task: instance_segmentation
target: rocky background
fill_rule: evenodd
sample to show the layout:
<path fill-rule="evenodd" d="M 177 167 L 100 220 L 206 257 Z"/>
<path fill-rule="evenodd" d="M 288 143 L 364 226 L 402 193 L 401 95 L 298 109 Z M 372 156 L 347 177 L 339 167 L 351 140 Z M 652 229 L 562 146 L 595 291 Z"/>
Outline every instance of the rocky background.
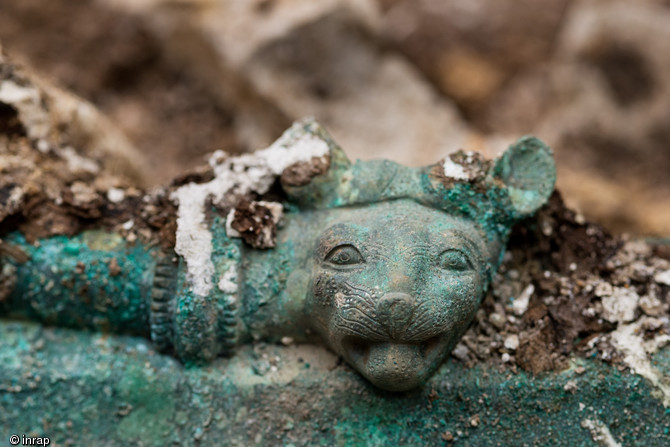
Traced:
<path fill-rule="evenodd" d="M 166 184 L 177 175 L 203 163 L 205 154 L 219 148 L 235 154 L 264 147 L 294 120 L 310 114 L 323 122 L 352 158 L 388 158 L 411 165 L 428 164 L 459 148 L 476 149 L 493 156 L 522 134 L 533 133 L 554 147 L 559 164 L 559 186 L 569 207 L 614 231 L 645 235 L 670 235 L 670 52 L 670 2 L 663 0 L 617 1 L 599 0 L 323 0 L 54 0 L 25 0 L 0 2 L 0 42 L 7 53 L 53 83 L 58 84 L 96 105 L 124 137 L 146 185 Z"/>
<path fill-rule="evenodd" d="M 265 403 L 290 383 L 281 408 L 313 408 L 324 391 L 341 385 L 381 412 L 396 426 L 395 414 L 410 414 L 397 433 L 378 438 L 404 440 L 427 415 L 415 409 L 435 407 L 433 424 L 421 437 L 446 442 L 477 435 L 519 441 L 531 436 L 515 425 L 497 424 L 509 412 L 467 397 L 458 423 L 440 420 L 462 393 L 454 384 L 479 383 L 479 368 L 520 384 L 509 389 L 528 390 L 527 375 L 546 379 L 548 409 L 558 393 L 565 393 L 567 416 L 582 418 L 581 430 L 599 443 L 598 417 L 611 426 L 616 440 L 636 442 L 634 427 L 646 427 L 648 437 L 666 445 L 669 426 L 644 422 L 661 419 L 670 402 L 666 344 L 670 343 L 670 243 L 670 186 L 670 1 L 653 0 L 623 1 L 585 0 L 217 0 L 23 0 L 0 2 L 0 231 L 19 229 L 31 240 L 55 234 L 71 234 L 102 223 L 129 239 L 152 239 L 169 247 L 174 246 L 174 205 L 167 197 L 184 182 L 206 182 L 213 175 L 205 160 L 215 148 L 238 154 L 267 146 L 294 120 L 310 114 L 323 123 L 352 158 L 390 158 L 409 165 L 429 164 L 460 148 L 479 150 L 491 158 L 524 133 L 533 133 L 553 146 L 559 165 L 559 191 L 538 215 L 515 228 L 504 263 L 473 324 L 452 354 L 453 359 L 426 389 L 408 397 L 413 410 L 393 413 L 383 402 L 404 410 L 404 404 L 381 395 L 325 350 L 308 345 L 248 347 L 233 359 L 220 359 L 214 368 L 227 371 L 240 361 L 241 378 L 253 370 L 249 384 L 233 384 L 231 395 L 262 380 L 266 387 L 257 400 Z M 48 346 L 43 365 L 32 364 L 35 352 L 15 353 L 13 348 L 43 350 L 42 335 L 22 341 L 23 331 L 40 330 L 5 322 L 1 328 L 6 368 L 0 372 L 6 426 L 13 426 L 50 399 L 28 397 L 14 381 L 21 367 L 29 390 L 36 370 L 46 377 L 61 357 L 61 341 L 81 337 L 81 347 L 90 345 L 86 335 L 44 328 Z M 269 414 L 257 420 L 243 414 L 230 425 L 216 416 L 191 435 L 197 440 L 239 429 L 240 446 L 263 430 L 258 442 L 295 435 L 304 445 L 338 430 L 285 421 Z M 118 445 L 143 437 L 157 420 L 142 400 L 117 408 L 116 388 L 105 399 L 95 396 L 100 413 L 124 419 Z M 163 369 L 186 403 L 205 380 L 192 371 L 189 379 L 172 359 L 150 352 L 136 363 L 150 377 L 150 362 L 171 363 Z M 621 415 L 607 412 L 583 418 L 581 396 L 589 396 L 595 406 L 623 395 L 637 397 L 642 386 L 656 401 L 639 401 Z M 156 428 L 172 436 L 175 425 L 189 431 L 200 414 L 195 412 Z M 0 274 L 0 305 L 13 286 L 11 265 L 3 262 Z M 101 361 L 98 343 L 70 369 L 76 372 Z M 314 371 L 303 389 L 300 380 L 275 378 L 298 367 Z M 85 440 L 101 433 L 84 418 L 74 425 Z M 20 260 L 22 254 L 0 240 L 0 256 Z M 156 408 L 173 408 L 159 399 L 173 399 L 174 389 L 158 390 Z M 363 423 L 341 429 L 362 437 L 371 427 Z M 346 417 L 335 404 L 322 421 Z M 532 392 L 523 407 L 544 409 Z M 202 408 L 214 408 L 224 397 L 209 396 Z M 125 356 L 102 359 L 112 364 L 135 361 Z M 65 423 L 61 442 L 66 446 L 71 427 Z M 135 387 L 128 387 L 127 400 L 136 399 Z M 551 430 L 533 435 L 557 439 Z M 509 395 L 511 407 L 525 396 Z M 69 382 L 61 395 L 72 399 Z M 661 236 L 644 243 L 640 236 Z M 230 400 L 225 411 L 240 405 Z M 127 352 L 115 346 L 109 352 Z"/>

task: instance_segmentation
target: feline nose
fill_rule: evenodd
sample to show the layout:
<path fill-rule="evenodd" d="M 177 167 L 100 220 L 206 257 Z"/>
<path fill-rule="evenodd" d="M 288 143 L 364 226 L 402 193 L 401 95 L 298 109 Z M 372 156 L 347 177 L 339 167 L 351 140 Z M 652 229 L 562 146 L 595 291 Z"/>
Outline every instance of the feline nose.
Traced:
<path fill-rule="evenodd" d="M 385 326 L 389 334 L 393 339 L 397 339 L 401 336 L 408 326 L 414 313 L 415 301 L 413 297 L 405 293 L 387 293 L 377 302 L 377 316 L 380 323 Z"/>

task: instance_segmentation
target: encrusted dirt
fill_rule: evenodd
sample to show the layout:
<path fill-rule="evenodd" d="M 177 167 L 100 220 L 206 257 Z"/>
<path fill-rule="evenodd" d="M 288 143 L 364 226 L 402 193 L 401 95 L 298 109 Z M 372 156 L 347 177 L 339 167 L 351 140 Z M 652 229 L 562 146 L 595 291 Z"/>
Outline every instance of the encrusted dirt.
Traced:
<path fill-rule="evenodd" d="M 23 0 L 19 2 L 4 2 L 0 7 L 0 38 L 11 56 L 30 61 L 31 67 L 96 105 L 123 130 L 149 161 L 143 172 L 149 184 L 164 184 L 184 170 L 200 165 L 206 153 L 225 147 L 230 153 L 240 149 L 232 129 L 235 113 L 207 90 L 202 80 L 189 76 L 188 70 L 173 61 L 165 54 L 157 37 L 142 19 L 132 14 L 121 13 L 98 2 L 86 0 L 61 0 L 45 3 L 38 0 Z"/>
<path fill-rule="evenodd" d="M 0 54 L 0 189 L 0 233 L 20 229 L 29 242 L 53 235 L 71 235 L 87 228 L 103 226 L 117 229 L 130 240 L 139 237 L 169 246 L 174 244 L 174 207 L 167 197 L 167 190 L 157 189 L 147 194 L 137 186 L 138 180 L 131 165 L 124 161 L 122 154 L 111 154 L 105 145 L 114 145 L 116 140 L 106 140 L 104 135 L 116 135 L 109 123 L 95 114 L 89 114 L 80 122 L 73 119 L 69 122 L 70 101 L 75 101 L 72 109 L 80 114 L 89 106 L 53 90 L 45 89 L 39 80 L 23 68 L 9 61 L 5 55 Z M 85 154 L 80 146 L 86 142 L 99 149 Z"/>
<path fill-rule="evenodd" d="M 230 227 L 239 234 L 244 241 L 251 246 L 258 249 L 274 248 L 276 241 L 276 223 L 269 202 L 258 202 L 241 199 L 230 213 L 232 213 Z"/>
<path fill-rule="evenodd" d="M 639 324 L 639 334 L 646 340 L 670 334 L 669 310 L 670 306 L 670 263 L 668 259 L 668 245 L 655 245 L 639 240 L 629 240 L 611 235 L 601 226 L 588 222 L 565 207 L 559 193 L 555 193 L 548 204 L 535 217 L 517 225 L 512 234 L 504 262 L 472 325 L 452 355 L 467 363 L 482 361 L 500 362 L 501 368 L 522 369 L 535 373 L 567 367 L 569 354 L 599 358 L 607 362 L 622 363 L 622 356 L 612 345 L 610 334 L 622 324 Z"/>
<path fill-rule="evenodd" d="M 330 156 L 325 157 L 314 157 L 308 162 L 299 162 L 286 168 L 281 175 L 281 182 L 283 185 L 294 186 L 303 186 L 310 183 L 311 179 L 318 175 L 324 174 L 328 169 L 330 165 Z"/>

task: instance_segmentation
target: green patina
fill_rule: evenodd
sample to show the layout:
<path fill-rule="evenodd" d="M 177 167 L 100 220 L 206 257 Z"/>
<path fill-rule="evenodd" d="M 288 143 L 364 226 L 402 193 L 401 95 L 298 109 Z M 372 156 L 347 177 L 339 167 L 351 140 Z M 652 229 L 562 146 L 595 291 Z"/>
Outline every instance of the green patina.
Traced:
<path fill-rule="evenodd" d="M 138 245 L 127 244 L 120 236 L 102 231 L 88 231 L 71 238 L 61 236 L 42 240 L 36 245 L 28 244 L 20 233 L 10 234 L 6 241 L 22 248 L 31 259 L 19 267 L 17 274 L 17 285 L 12 295 L 10 306 L 11 313 L 20 316 L 39 319 L 49 324 L 73 327 L 95 328 L 140 335 L 149 335 L 149 296 L 151 291 L 157 250 Z"/>
<path fill-rule="evenodd" d="M 592 445 L 593 430 L 607 429 L 623 445 L 661 446 L 670 444 L 670 415 L 645 379 L 597 361 L 572 358 L 572 368 L 535 377 L 523 373 L 513 374 L 484 363 L 471 367 L 445 360 L 473 316 L 502 257 L 511 226 L 540 207 L 552 192 L 556 172 L 550 150 L 535 138 L 523 137 L 499 159 L 490 163 L 473 154 L 458 153 L 432 167 L 410 168 L 385 161 L 351 163 L 320 126 L 309 123 L 291 129 L 321 138 L 330 148 L 328 168 L 304 182 L 282 182 L 284 215 L 277 227 L 276 248 L 257 250 L 226 233 L 227 209 L 209 208 L 208 226 L 212 239 L 213 286 L 207 297 L 193 293 L 185 259 L 156 247 L 124 241 L 118 234 L 91 230 L 71 238 L 56 237 L 29 244 L 19 232 L 3 239 L 27 252 L 28 262 L 15 264 L 18 284 L 2 310 L 10 317 L 37 319 L 51 325 L 97 329 L 118 334 L 111 335 L 40 326 L 27 321 L 0 320 L 0 440 L 18 433 L 49 436 L 54 444 L 157 445 L 427 445 L 456 443 L 468 445 Z M 670 371 L 670 348 L 655 354 L 651 363 L 661 371 Z M 348 362 L 352 369 L 315 344 L 320 341 Z M 265 345 L 289 336 L 299 344 Z M 182 363 L 155 351 L 173 352 Z M 152 338 L 152 345 L 134 335 Z"/>
<path fill-rule="evenodd" d="M 670 441 L 670 416 L 644 379 L 595 360 L 575 359 L 572 367 L 559 373 L 549 373 L 535 377 L 522 373 L 514 375 L 483 363 L 470 369 L 460 362 L 447 361 L 422 389 L 401 393 L 379 391 L 346 365 L 331 366 L 318 359 L 323 354 L 303 346 L 266 346 L 262 352 L 246 345 L 234 358 L 214 360 L 207 368 L 185 368 L 173 358 L 155 353 L 148 342 L 135 337 L 109 336 L 3 320 L 0 325 L 0 440 L 18 432 L 50 437 L 53 445 L 93 445 L 143 445 L 147 446 L 180 445 L 468 445 L 495 446 L 524 445 L 585 446 L 596 445 L 584 421 L 599 421 L 621 445 L 667 446 Z M 670 349 L 664 349 L 654 356 L 654 361 L 662 370 L 670 370 Z M 275 374 L 262 366 L 265 357 L 279 359 Z"/>
<path fill-rule="evenodd" d="M 471 321 L 501 259 L 512 224 L 543 206 L 553 189 L 556 171 L 550 149 L 533 137 L 523 137 L 496 161 L 485 161 L 479 154 L 459 152 L 434 165 L 420 168 L 405 167 L 386 160 L 349 162 L 343 152 L 317 124 L 308 121 L 291 127 L 287 140 L 298 144 L 305 136 L 325 142 L 329 150 L 326 169 L 317 169 L 307 180 L 293 181 L 281 175 L 284 214 L 276 233 L 276 248 L 257 250 L 226 234 L 227 210 L 210 209 L 208 226 L 212 244 L 211 263 L 213 271 L 206 296 L 193 292 L 188 260 L 141 243 L 127 244 L 120 236 L 98 231 L 89 231 L 70 239 L 58 236 L 31 246 L 16 232 L 7 240 L 25 251 L 30 260 L 18 266 L 18 282 L 9 304 L 10 315 L 29 316 L 53 324 L 150 336 L 159 350 L 174 352 L 185 364 L 204 364 L 250 341 L 277 341 L 285 336 L 308 342 L 318 337 L 375 385 L 396 392 L 420 386 L 438 369 Z"/>

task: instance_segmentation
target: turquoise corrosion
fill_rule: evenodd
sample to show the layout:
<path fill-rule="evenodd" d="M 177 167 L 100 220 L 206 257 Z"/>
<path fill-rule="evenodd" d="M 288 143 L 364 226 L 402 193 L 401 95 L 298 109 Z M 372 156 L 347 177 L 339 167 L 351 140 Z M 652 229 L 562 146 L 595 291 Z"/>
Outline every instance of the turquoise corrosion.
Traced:
<path fill-rule="evenodd" d="M 308 121 L 296 124 L 287 132 L 294 141 L 307 135 L 325 142 L 329 148 L 325 169 L 312 169 L 307 180 L 281 176 L 283 216 L 277 225 L 274 249 L 257 249 L 226 233 L 226 217 L 231 210 L 212 207 L 208 223 L 213 243 L 214 286 L 206 297 L 193 293 L 184 260 L 172 252 L 125 241 L 118 235 L 91 230 L 72 238 L 56 237 L 28 244 L 20 233 L 13 233 L 6 240 L 27 252 L 29 261 L 17 265 L 17 284 L 9 302 L 9 314 L 64 326 L 89 328 L 147 336 L 160 351 L 172 352 L 186 364 L 203 364 L 221 355 L 231 355 L 239 346 L 258 340 L 277 341 L 286 336 L 301 341 L 324 343 L 378 388 L 400 392 L 421 386 L 434 374 L 469 325 L 498 266 L 512 225 L 539 209 L 552 193 L 556 175 L 553 157 L 548 147 L 534 137 L 523 137 L 495 161 L 484 160 L 479 154 L 460 151 L 433 165 L 419 168 L 406 167 L 387 160 L 351 162 L 318 124 Z"/>

